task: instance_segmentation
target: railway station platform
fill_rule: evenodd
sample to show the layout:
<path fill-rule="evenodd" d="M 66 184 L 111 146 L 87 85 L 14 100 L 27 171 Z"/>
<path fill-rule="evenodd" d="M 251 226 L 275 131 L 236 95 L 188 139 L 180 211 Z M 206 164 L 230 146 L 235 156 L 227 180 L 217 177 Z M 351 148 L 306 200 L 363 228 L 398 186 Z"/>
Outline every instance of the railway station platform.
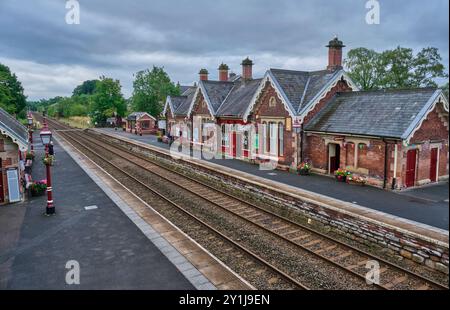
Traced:
<path fill-rule="evenodd" d="M 360 187 L 337 182 L 328 176 L 317 175 L 301 176 L 280 170 L 269 171 L 259 170 L 258 166 L 243 161 L 232 159 L 214 159 L 209 162 L 262 178 L 309 191 L 387 214 L 434 227 L 449 232 L 449 195 L 448 182 L 441 183 L 423 187 L 419 189 L 406 190 L 398 192 L 384 190 L 370 186 Z M 167 150 L 169 145 L 158 142 L 156 136 L 150 135 L 141 136 L 121 131 L 117 131 L 111 128 L 103 128 L 98 131 L 131 139 Z"/>
<path fill-rule="evenodd" d="M 143 219 L 104 183 L 100 179 L 86 173 L 79 158 L 67 153 L 57 139 L 54 148 L 56 160 L 52 169 L 53 191 L 56 215 L 52 216 L 44 216 L 47 196 L 32 197 L 24 202 L 0 207 L 0 289 L 138 289 L 177 290 L 231 288 L 243 288 L 230 272 L 218 264 L 205 268 L 211 273 L 204 272 L 194 263 L 186 259 L 187 253 L 192 255 L 192 251 L 180 252 L 166 240 L 182 240 L 186 248 L 192 248 L 200 254 L 202 263 L 212 260 L 186 240 L 160 223 L 170 235 L 164 237 Z M 41 161 L 44 151 L 37 132 L 34 139 L 35 158 L 32 174 L 34 180 L 45 179 L 45 167 Z M 77 261 L 80 269 L 80 284 L 67 284 L 66 279 L 67 273 L 74 265 L 66 265 L 68 261 Z M 229 282 L 225 284 L 221 276 L 225 273 Z"/>

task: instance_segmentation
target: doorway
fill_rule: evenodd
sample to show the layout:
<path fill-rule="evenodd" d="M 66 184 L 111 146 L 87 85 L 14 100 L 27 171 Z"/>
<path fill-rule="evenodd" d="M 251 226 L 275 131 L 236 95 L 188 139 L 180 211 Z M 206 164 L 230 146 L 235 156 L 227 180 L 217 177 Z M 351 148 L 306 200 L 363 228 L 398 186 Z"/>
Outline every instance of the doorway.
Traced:
<path fill-rule="evenodd" d="M 331 143 L 328 145 L 329 163 L 329 173 L 332 174 L 340 167 L 340 146 L 339 144 Z"/>
<path fill-rule="evenodd" d="M 409 150 L 407 153 L 406 174 L 406 178 L 405 183 L 406 187 L 410 187 L 415 185 L 416 165 L 417 151 L 415 150 Z"/>
<path fill-rule="evenodd" d="M 433 148 L 431 149 L 430 160 L 431 160 L 430 165 L 430 178 L 431 182 L 437 182 L 438 178 L 438 148 Z"/>

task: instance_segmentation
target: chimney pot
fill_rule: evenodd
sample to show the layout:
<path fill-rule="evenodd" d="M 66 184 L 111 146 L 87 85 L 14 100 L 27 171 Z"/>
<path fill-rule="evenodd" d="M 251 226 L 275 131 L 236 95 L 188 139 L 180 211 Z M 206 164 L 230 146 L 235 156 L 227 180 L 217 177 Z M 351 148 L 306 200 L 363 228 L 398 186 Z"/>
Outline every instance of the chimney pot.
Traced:
<path fill-rule="evenodd" d="M 331 40 L 327 46 L 325 46 L 329 48 L 328 55 L 328 64 L 327 69 L 331 71 L 342 69 L 342 48 L 346 46 L 339 40 L 337 36 L 335 36 L 333 40 Z"/>
<path fill-rule="evenodd" d="M 227 64 L 222 63 L 219 67 L 218 69 L 219 71 L 219 81 L 228 81 L 228 72 L 229 68 Z"/>
<path fill-rule="evenodd" d="M 200 80 L 201 81 L 207 81 L 208 79 L 208 73 L 207 69 L 202 68 L 199 72 Z"/>
<path fill-rule="evenodd" d="M 253 61 L 248 58 L 250 57 L 248 57 L 244 59 L 241 64 L 242 66 L 242 78 L 245 79 L 252 79 L 252 71 Z"/>

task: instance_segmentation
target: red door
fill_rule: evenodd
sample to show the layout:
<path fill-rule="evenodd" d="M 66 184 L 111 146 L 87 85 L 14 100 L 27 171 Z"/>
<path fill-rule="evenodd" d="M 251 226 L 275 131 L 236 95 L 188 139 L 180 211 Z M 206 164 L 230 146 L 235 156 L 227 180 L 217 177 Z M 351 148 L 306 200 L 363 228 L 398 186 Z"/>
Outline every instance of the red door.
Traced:
<path fill-rule="evenodd" d="M 415 182 L 416 168 L 416 150 L 409 150 L 407 153 L 406 175 L 406 181 L 405 179 L 406 187 L 409 187 L 414 186 Z"/>
<path fill-rule="evenodd" d="M 438 149 L 436 148 L 432 148 L 430 158 L 431 158 L 430 169 L 430 179 L 432 182 L 436 182 L 437 180 L 437 167 L 438 153 Z"/>
<path fill-rule="evenodd" d="M 232 146 L 231 144 L 232 151 L 232 155 L 235 159 L 236 155 L 236 148 L 237 140 L 236 133 L 234 130 L 232 133 Z"/>

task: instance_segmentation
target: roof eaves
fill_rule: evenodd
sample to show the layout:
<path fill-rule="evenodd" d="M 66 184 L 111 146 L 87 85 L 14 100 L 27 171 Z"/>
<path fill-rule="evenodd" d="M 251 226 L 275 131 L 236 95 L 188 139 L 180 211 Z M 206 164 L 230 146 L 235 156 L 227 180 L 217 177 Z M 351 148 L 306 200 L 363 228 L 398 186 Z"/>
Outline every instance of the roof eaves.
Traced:
<path fill-rule="evenodd" d="M 299 106 L 298 115 L 301 116 L 304 114 L 306 115 L 310 110 L 311 107 L 315 105 L 316 101 L 317 102 L 321 100 L 323 96 L 325 96 L 329 89 L 333 88 L 339 81 L 343 76 L 345 80 L 346 80 L 355 91 L 358 91 L 359 89 L 351 80 L 344 70 L 343 69 L 335 72 L 333 76 L 311 100 L 303 107 L 301 105 Z"/>
<path fill-rule="evenodd" d="M 268 75 L 270 78 L 275 87 L 281 95 L 283 98 L 283 99 L 288 106 L 290 110 L 290 113 L 293 117 L 295 114 L 295 109 L 294 109 L 292 104 L 286 95 L 284 91 L 271 71 L 272 70 L 268 70 Z"/>
<path fill-rule="evenodd" d="M 430 98 L 411 123 L 402 135 L 401 138 L 404 140 L 409 140 L 415 131 L 418 126 L 420 127 L 420 125 L 424 119 L 432 109 L 435 105 L 442 94 L 442 90 L 438 89 L 437 89 Z M 446 96 L 441 96 L 444 97 Z"/>

